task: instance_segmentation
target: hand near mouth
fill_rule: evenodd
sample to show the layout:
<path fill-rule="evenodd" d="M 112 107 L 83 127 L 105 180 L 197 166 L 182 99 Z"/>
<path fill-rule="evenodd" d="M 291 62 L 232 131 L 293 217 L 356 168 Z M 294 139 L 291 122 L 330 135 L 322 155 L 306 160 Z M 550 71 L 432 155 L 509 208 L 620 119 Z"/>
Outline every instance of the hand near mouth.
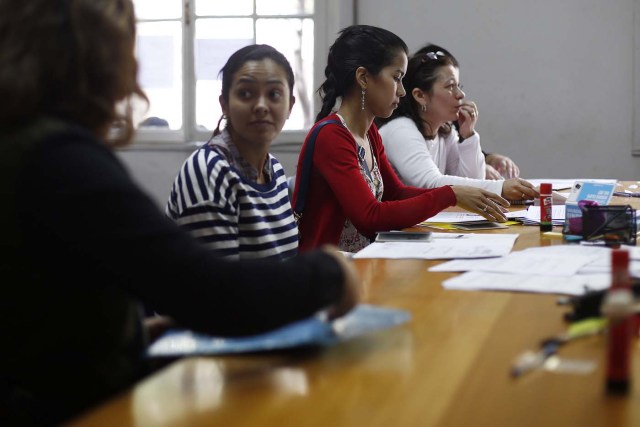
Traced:
<path fill-rule="evenodd" d="M 460 136 L 465 139 L 471 137 L 475 132 L 475 126 L 477 122 L 478 116 L 478 111 L 477 107 L 474 102 L 470 101 L 466 101 L 459 105 L 457 114 L 460 127 Z"/>

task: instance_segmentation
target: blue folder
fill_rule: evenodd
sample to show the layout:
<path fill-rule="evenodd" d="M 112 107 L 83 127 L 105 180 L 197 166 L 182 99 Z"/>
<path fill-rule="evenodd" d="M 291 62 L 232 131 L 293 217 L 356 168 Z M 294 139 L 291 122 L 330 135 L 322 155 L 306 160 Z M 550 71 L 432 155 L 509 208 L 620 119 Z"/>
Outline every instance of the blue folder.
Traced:
<path fill-rule="evenodd" d="M 186 330 L 170 330 L 162 336 L 150 346 L 147 353 L 149 357 L 170 357 L 200 355 L 215 355 L 270 351 L 309 346 L 328 346 L 366 334 L 385 329 L 408 322 L 411 316 L 407 311 L 360 304 L 346 315 L 330 322 L 323 320 L 321 316 L 314 316 L 263 334 L 239 338 L 226 338 L 211 336 Z"/>

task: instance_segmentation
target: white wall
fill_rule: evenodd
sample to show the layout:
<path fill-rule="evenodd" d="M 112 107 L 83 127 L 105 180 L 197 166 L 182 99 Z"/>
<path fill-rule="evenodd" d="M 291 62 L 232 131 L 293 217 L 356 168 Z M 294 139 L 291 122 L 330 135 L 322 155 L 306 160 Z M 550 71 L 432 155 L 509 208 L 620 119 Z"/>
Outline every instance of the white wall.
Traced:
<path fill-rule="evenodd" d="M 461 79 L 468 97 L 478 103 L 480 115 L 478 129 L 484 149 L 510 155 L 520 166 L 524 177 L 536 178 L 607 177 L 631 180 L 640 179 L 640 157 L 631 156 L 634 118 L 634 83 L 640 88 L 640 81 L 634 82 L 634 55 L 634 26 L 640 26 L 640 15 L 634 20 L 634 9 L 640 9 L 634 0 L 357 0 L 357 23 L 381 26 L 395 32 L 405 40 L 412 51 L 429 42 L 438 43 L 450 50 L 461 63 Z M 163 205 L 176 172 L 191 149 L 180 151 L 121 151 L 121 156 L 144 187 Z M 283 164 L 288 174 L 294 173 L 297 156 L 295 149 L 275 147 L 273 152 Z M 337 7 L 334 0 L 330 4 L 342 14 L 350 14 L 350 7 Z M 348 25 L 351 16 L 339 18 L 341 26 Z M 318 66 L 325 67 L 321 59 Z M 635 137 L 640 138 L 640 128 Z"/>
<path fill-rule="evenodd" d="M 382 26 L 400 35 L 413 51 L 430 42 L 439 44 L 451 51 L 461 63 L 461 80 L 468 97 L 478 102 L 480 117 L 478 128 L 484 149 L 509 155 L 519 164 L 524 177 L 584 177 L 628 179 L 640 179 L 640 158 L 631 156 L 634 100 L 634 0 L 459 0 L 395 0 L 391 8 L 388 0 L 360 0 L 358 23 Z"/>

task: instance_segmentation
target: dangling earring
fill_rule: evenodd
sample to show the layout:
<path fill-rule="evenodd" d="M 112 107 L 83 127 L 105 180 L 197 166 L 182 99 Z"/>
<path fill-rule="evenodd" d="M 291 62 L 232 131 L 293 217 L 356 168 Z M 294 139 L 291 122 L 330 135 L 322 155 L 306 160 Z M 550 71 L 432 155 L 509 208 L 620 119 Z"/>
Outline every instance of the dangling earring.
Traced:
<path fill-rule="evenodd" d="M 427 109 L 426 104 L 422 104 L 422 108 L 421 106 L 422 112 L 426 112 Z"/>
<path fill-rule="evenodd" d="M 361 94 L 361 110 L 365 111 L 365 99 L 366 89 L 362 89 Z"/>

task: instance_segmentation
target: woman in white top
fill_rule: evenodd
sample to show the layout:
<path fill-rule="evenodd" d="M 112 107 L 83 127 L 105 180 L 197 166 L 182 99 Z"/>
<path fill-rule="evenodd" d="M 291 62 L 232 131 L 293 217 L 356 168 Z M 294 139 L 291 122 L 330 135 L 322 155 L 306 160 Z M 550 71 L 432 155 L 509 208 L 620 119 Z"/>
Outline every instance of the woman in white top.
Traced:
<path fill-rule="evenodd" d="M 379 130 L 388 158 L 402 180 L 408 185 L 426 188 L 433 188 L 445 185 L 467 185 L 482 188 L 512 200 L 532 199 L 539 196 L 538 191 L 528 182 L 519 178 L 512 178 L 504 180 L 485 180 L 485 159 L 480 146 L 480 138 L 475 129 L 479 113 L 474 102 L 466 100 L 459 84 L 459 65 L 456 59 L 445 49 L 435 45 L 428 45 L 417 52 L 409 61 L 406 75 L 403 80 L 407 93 L 391 117 Z M 452 124 L 455 120 L 459 123 L 459 132 Z"/>

